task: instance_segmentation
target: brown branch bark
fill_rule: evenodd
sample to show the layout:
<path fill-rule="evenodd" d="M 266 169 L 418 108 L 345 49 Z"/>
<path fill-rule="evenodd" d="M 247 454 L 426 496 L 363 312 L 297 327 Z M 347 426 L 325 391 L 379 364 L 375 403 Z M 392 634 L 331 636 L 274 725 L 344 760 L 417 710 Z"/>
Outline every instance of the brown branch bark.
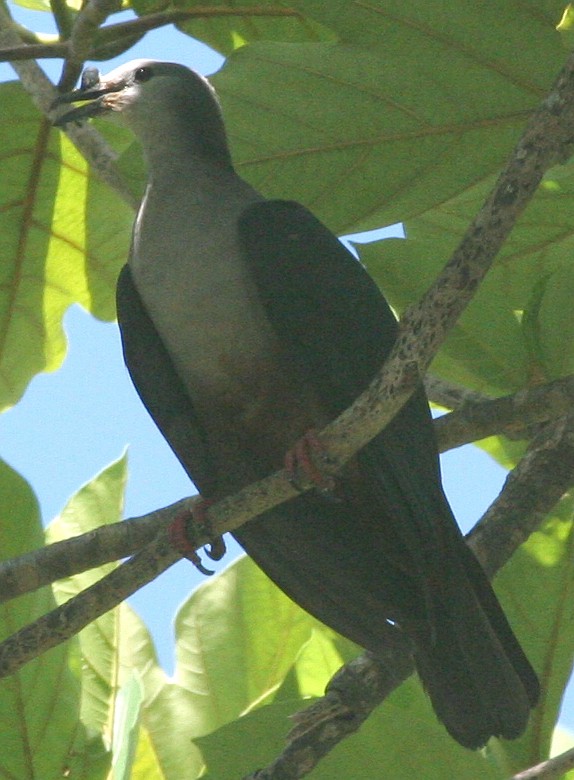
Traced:
<path fill-rule="evenodd" d="M 13 559 L 0 563 L 0 603 L 47 585 L 57 580 L 134 554 L 153 539 L 159 527 L 170 525 L 178 514 L 191 511 L 197 498 L 188 498 L 138 518 L 131 518 L 25 554 Z M 574 399 L 574 377 L 567 377 L 547 384 L 530 388 L 500 399 L 485 400 L 483 395 L 478 402 L 468 400 L 474 396 L 459 395 L 456 389 L 444 384 L 440 397 L 461 403 L 460 409 L 434 420 L 440 452 L 495 434 L 502 434 L 515 438 L 525 438 L 531 436 L 532 428 L 536 424 L 538 436 L 541 423 L 559 418 L 572 408 Z M 236 510 L 232 507 L 227 518 L 221 522 L 227 526 Z M 562 464 L 567 462 L 562 449 L 558 454 Z M 522 517 L 524 510 L 521 506 L 515 517 Z M 548 484 L 552 483 L 551 474 L 548 478 Z M 548 427 L 543 434 L 548 436 Z"/>
<path fill-rule="evenodd" d="M 458 409 L 434 420 L 439 448 L 441 452 L 494 435 L 504 435 L 511 439 L 528 439 L 539 432 L 541 424 L 568 414 L 574 406 L 574 377 L 569 376 L 546 384 L 526 388 L 514 394 L 496 399 L 482 400 L 477 402 L 464 400 Z"/>

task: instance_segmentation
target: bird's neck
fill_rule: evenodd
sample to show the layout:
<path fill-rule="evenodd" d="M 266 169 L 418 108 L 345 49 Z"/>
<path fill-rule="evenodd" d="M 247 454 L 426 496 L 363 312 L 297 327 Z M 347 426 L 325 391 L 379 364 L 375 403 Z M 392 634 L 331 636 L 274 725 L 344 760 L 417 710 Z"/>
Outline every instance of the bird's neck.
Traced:
<path fill-rule="evenodd" d="M 234 172 L 223 126 L 218 116 L 214 116 L 200 128 L 196 127 L 197 118 L 183 113 L 170 116 L 147 117 L 146 122 L 133 128 L 142 145 L 150 178 L 157 180 L 167 177 L 172 181 L 180 176 L 189 176 L 195 170 L 203 171 L 210 168 L 215 176 L 218 171 Z"/>

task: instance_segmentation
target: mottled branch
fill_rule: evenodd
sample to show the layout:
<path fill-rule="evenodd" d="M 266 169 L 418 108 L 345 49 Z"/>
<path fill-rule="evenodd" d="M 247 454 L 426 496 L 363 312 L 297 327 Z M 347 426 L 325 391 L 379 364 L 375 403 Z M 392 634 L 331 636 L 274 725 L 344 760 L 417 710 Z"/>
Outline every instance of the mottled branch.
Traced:
<path fill-rule="evenodd" d="M 435 420 L 435 430 L 439 446 L 441 452 L 494 435 L 503 435 L 511 439 L 528 439 L 539 432 L 541 424 L 568 414 L 574 406 L 574 377 L 566 377 L 546 384 L 529 387 L 511 395 L 499 398 L 477 401 L 464 399 L 456 410 Z"/>

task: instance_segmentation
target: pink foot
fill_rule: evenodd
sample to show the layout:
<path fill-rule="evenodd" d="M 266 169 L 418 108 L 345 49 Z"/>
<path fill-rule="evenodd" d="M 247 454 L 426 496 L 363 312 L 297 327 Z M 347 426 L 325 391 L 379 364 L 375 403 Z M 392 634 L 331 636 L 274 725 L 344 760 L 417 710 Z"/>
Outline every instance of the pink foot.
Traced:
<path fill-rule="evenodd" d="M 175 518 L 168 530 L 171 545 L 184 557 L 191 561 L 202 574 L 209 576 L 215 572 L 204 567 L 193 541 L 190 537 L 188 527 L 188 520 L 192 521 L 209 536 L 213 536 L 207 516 L 206 510 L 215 502 L 209 499 L 200 499 L 196 504 L 192 512 L 183 512 Z M 220 560 L 225 553 L 226 547 L 222 537 L 214 537 L 210 544 L 204 549 L 208 557 L 213 560 Z"/>
<path fill-rule="evenodd" d="M 335 482 L 332 476 L 323 473 L 317 461 L 325 457 L 326 452 L 314 429 L 310 429 L 295 443 L 294 447 L 287 451 L 284 461 L 284 466 L 293 485 L 298 488 L 298 478 L 302 475 L 314 484 L 320 491 L 329 493 L 335 488 Z"/>

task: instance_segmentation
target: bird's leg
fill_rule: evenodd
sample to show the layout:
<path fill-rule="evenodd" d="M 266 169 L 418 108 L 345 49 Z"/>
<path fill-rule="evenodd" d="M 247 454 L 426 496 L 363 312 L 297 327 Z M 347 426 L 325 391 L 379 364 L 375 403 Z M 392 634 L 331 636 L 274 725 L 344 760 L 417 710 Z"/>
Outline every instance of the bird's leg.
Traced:
<path fill-rule="evenodd" d="M 290 482 L 297 489 L 300 485 L 300 477 L 304 476 L 316 486 L 322 494 L 332 495 L 335 486 L 335 481 L 333 477 L 327 474 L 321 469 L 320 460 L 326 458 L 326 452 L 324 446 L 318 437 L 316 430 L 310 428 L 285 455 L 284 462 L 284 467 L 288 474 Z"/>
<path fill-rule="evenodd" d="M 169 528 L 169 536 L 172 546 L 186 558 L 191 561 L 202 574 L 209 576 L 215 572 L 204 567 L 193 540 L 190 536 L 188 523 L 191 519 L 195 526 L 211 538 L 210 543 L 204 548 L 207 555 L 211 560 L 220 560 L 226 552 L 226 547 L 222 537 L 213 534 L 207 514 L 207 510 L 214 500 L 200 498 L 191 510 L 180 513 L 175 519 Z"/>

